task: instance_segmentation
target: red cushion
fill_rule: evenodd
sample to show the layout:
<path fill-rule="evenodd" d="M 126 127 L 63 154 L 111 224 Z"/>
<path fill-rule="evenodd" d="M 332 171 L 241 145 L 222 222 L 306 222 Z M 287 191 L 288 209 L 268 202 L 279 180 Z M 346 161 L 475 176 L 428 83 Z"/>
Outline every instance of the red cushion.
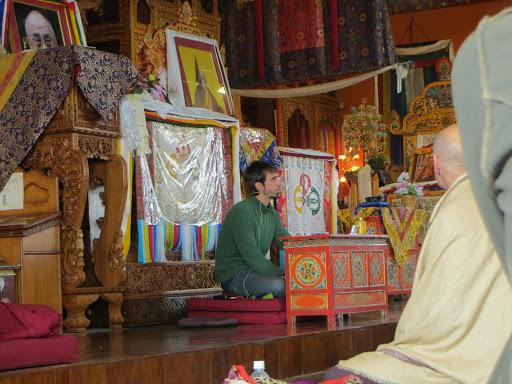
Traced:
<path fill-rule="evenodd" d="M 75 336 L 69 335 L 41 338 L 8 340 L 0 342 L 0 370 L 55 364 L 70 362 L 78 360 L 79 356 L 79 349 L 78 342 Z"/>
<path fill-rule="evenodd" d="M 12 339 L 29 338 L 52 336 L 59 334 L 62 326 L 62 318 L 60 314 L 47 306 L 34 304 L 28 304 L 0 303 L 0 319 L 2 319 L 2 325 L 0 328 L 0 341 Z"/>
<path fill-rule="evenodd" d="M 189 317 L 207 317 L 224 318 L 229 317 L 237 320 L 239 324 L 279 324 L 287 322 L 286 311 L 274 312 L 225 312 L 220 311 L 216 312 L 212 311 L 190 310 L 189 309 L 188 314 Z"/>
<path fill-rule="evenodd" d="M 187 300 L 187 311 L 210 311 L 233 312 L 277 312 L 286 311 L 286 305 L 284 300 L 280 299 L 263 300 L 261 299 L 257 300 L 240 298 L 234 299 L 224 299 L 191 298 Z"/>

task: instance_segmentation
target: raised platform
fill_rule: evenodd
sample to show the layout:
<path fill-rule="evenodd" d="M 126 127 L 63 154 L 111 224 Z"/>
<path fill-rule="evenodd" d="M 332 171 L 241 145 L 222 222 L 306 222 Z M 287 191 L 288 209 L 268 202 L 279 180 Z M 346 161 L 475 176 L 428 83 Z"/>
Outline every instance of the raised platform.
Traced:
<path fill-rule="evenodd" d="M 386 318 L 381 318 L 379 312 L 363 314 L 354 314 L 333 329 L 328 329 L 325 318 L 307 318 L 297 323 L 294 329 L 285 324 L 265 325 L 248 325 L 225 328 L 183 329 L 174 324 L 115 330 L 93 330 L 77 335 L 80 346 L 81 361 L 70 364 L 0 372 L 0 384 L 26 384 L 30 383 L 59 384 L 157 384 L 180 383 L 217 384 L 222 382 L 232 364 L 242 364 L 250 368 L 253 360 L 265 360 L 267 370 L 272 377 L 283 379 L 324 371 L 342 359 L 348 358 L 362 352 L 373 350 L 380 344 L 392 340 L 402 305 L 397 303 L 389 310 Z"/>

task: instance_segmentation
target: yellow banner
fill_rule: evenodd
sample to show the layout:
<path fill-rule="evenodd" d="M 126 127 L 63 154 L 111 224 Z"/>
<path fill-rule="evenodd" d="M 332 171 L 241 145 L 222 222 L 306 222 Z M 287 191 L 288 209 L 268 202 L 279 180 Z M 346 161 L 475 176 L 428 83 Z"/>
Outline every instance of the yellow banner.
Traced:
<path fill-rule="evenodd" d="M 26 69 L 32 60 L 36 52 L 35 50 L 0 57 L 0 112 L 3 110 L 7 102 L 10 98 L 14 90 L 18 84 Z"/>

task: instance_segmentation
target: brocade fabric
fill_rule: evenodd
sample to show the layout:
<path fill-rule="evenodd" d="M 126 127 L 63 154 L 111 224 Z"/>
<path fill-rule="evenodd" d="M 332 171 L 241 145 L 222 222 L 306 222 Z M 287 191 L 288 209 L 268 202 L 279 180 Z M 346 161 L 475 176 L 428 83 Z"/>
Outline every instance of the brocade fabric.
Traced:
<path fill-rule="evenodd" d="M 396 60 L 387 4 L 385 0 L 366 1 L 358 0 L 334 4 L 327 0 L 265 0 L 258 11 L 258 1 L 245 1 L 225 2 L 224 13 L 227 28 L 223 29 L 230 85 L 235 88 L 246 88 L 305 80 L 328 78 L 338 75 L 372 70 L 393 64 Z M 258 46 L 263 46 L 264 78 L 258 76 Z M 262 31 L 258 34 L 257 15 L 260 10 L 262 14 Z M 333 53 L 340 58 L 333 57 Z M 340 66 L 335 65 L 336 60 Z"/>
<path fill-rule="evenodd" d="M 81 69 L 75 80 L 86 98 L 102 117 L 107 121 L 112 119 L 118 107 L 120 99 L 136 80 L 138 75 L 128 58 L 85 47 L 72 46 L 38 50 L 0 113 L 0 191 L 4 187 L 10 176 L 28 153 L 60 107 L 71 87 L 77 65 Z M 5 81 L 9 81 L 9 74 L 4 73 Z"/>

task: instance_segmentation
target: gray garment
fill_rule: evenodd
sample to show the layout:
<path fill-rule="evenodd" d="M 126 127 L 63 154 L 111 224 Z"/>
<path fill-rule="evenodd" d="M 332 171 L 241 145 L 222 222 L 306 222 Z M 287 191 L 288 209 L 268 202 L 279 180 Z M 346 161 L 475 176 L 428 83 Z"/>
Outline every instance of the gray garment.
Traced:
<path fill-rule="evenodd" d="M 488 231 L 497 251 L 509 281 L 512 281 L 512 7 L 495 16 L 483 18 L 477 29 L 464 43 L 457 54 L 452 75 L 454 104 L 458 123 L 460 127 L 465 160 L 467 169 L 475 196 Z M 510 338 L 490 380 L 491 383 L 512 383 L 512 342 Z M 512 303 L 502 303 L 507 306 Z"/>

